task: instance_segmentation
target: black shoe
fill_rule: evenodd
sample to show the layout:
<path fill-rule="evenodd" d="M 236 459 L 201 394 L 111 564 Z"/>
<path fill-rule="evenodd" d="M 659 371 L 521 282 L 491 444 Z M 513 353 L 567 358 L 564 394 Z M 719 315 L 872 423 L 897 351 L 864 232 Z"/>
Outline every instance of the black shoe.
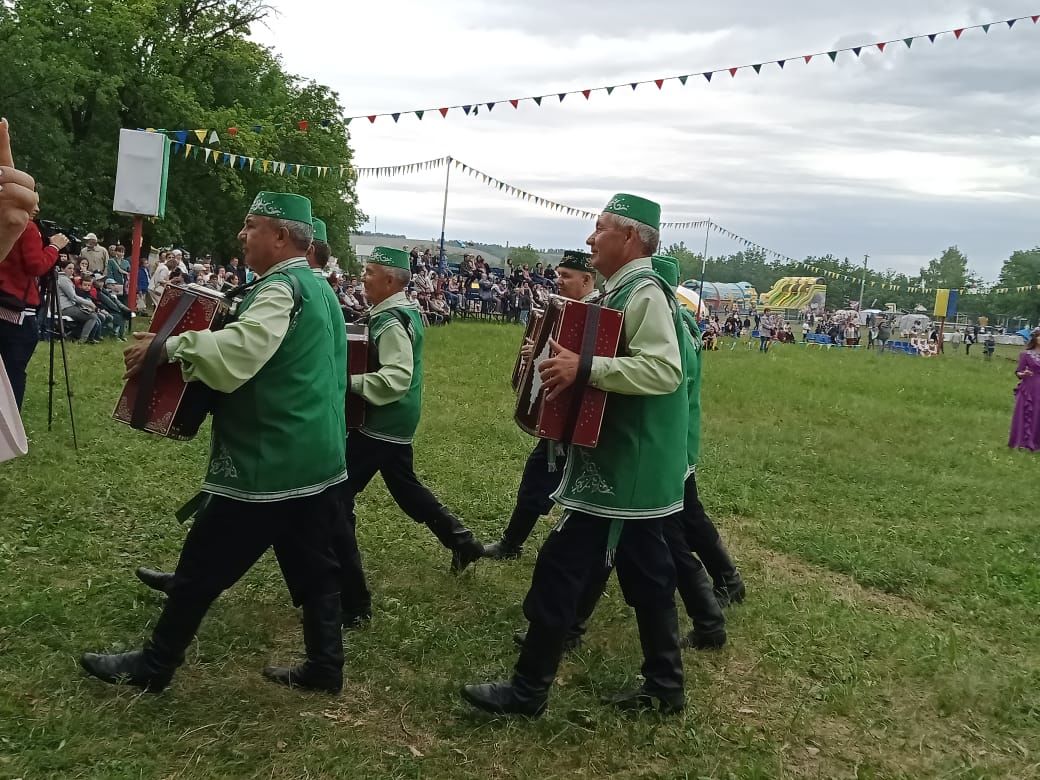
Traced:
<path fill-rule="evenodd" d="M 461 688 L 461 695 L 468 703 L 485 712 L 496 715 L 520 715 L 537 719 L 546 711 L 548 701 L 547 690 L 539 692 L 530 692 L 517 687 L 515 677 L 513 682 L 500 682 L 466 685 Z"/>
<path fill-rule="evenodd" d="M 727 635 L 725 630 L 710 632 L 701 632 L 695 629 L 689 632 L 680 642 L 680 647 L 684 649 L 709 650 L 715 650 L 720 649 L 727 643 Z"/>
<path fill-rule="evenodd" d="M 277 683 L 290 687 L 336 694 L 341 693 L 343 680 L 342 671 L 343 664 L 342 621 L 340 593 L 333 593 L 311 599 L 303 605 L 305 650 L 307 658 L 303 663 L 289 667 L 267 667 L 262 671 L 265 677 Z"/>
<path fill-rule="evenodd" d="M 511 681 L 468 685 L 462 687 L 461 692 L 464 699 L 476 708 L 494 715 L 520 715 L 535 718 L 540 717 L 547 708 L 548 693 L 563 655 L 565 632 L 532 623 L 520 653 Z"/>
<path fill-rule="evenodd" d="M 160 665 L 150 658 L 146 649 L 118 654 L 105 654 L 85 653 L 80 660 L 81 666 L 88 674 L 109 684 L 122 684 L 135 686 L 152 693 L 158 693 L 164 690 L 171 681 L 175 667 Z"/>
<path fill-rule="evenodd" d="M 677 714 L 683 711 L 685 703 L 683 694 L 665 694 L 648 691 L 645 685 L 639 688 L 601 699 L 603 703 L 611 705 L 623 711 L 651 711 L 656 709 L 663 715 Z"/>
<path fill-rule="evenodd" d="M 372 613 L 369 611 L 351 614 L 344 614 L 343 619 L 343 629 L 349 631 L 362 629 L 368 626 L 372 618 Z"/>
<path fill-rule="evenodd" d="M 743 580 L 739 573 L 735 572 L 732 576 L 727 577 L 724 584 L 715 586 L 714 593 L 720 607 L 724 609 L 734 604 L 740 604 L 745 600 L 746 594 L 746 588 Z"/>
<path fill-rule="evenodd" d="M 163 593 L 168 594 L 174 575 L 171 573 L 165 573 L 143 567 L 138 567 L 135 572 L 138 579 L 152 589 Z"/>
<path fill-rule="evenodd" d="M 451 571 L 454 573 L 460 573 L 466 569 L 471 563 L 480 559 L 484 554 L 484 545 L 475 538 L 471 536 L 467 541 L 463 541 L 453 549 L 452 554 Z"/>
<path fill-rule="evenodd" d="M 496 560 L 515 560 L 520 558 L 523 550 L 522 545 L 513 545 L 503 537 L 500 541 L 484 546 L 483 551 L 483 557 L 490 558 Z"/>
<path fill-rule="evenodd" d="M 572 631 L 567 633 L 564 641 L 563 650 L 565 654 L 571 653 L 580 649 L 583 643 L 583 637 L 581 633 Z M 527 635 L 527 631 L 517 631 L 513 633 L 513 640 L 516 645 L 521 648 L 525 647 Z"/>

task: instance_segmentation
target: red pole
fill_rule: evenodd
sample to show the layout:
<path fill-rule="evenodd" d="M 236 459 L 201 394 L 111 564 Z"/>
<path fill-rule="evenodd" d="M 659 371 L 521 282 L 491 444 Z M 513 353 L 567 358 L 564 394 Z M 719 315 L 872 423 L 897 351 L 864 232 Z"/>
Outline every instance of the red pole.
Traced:
<path fill-rule="evenodd" d="M 136 304 L 138 279 L 143 233 L 143 218 L 137 215 L 134 219 L 131 252 L 131 264 L 128 295 L 128 308 L 133 312 L 137 312 Z"/>

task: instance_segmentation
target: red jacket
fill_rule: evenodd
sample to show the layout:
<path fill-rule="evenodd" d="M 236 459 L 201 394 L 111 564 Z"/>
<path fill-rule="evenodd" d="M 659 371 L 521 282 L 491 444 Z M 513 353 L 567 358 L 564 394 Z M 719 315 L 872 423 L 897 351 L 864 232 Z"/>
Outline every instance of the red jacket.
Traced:
<path fill-rule="evenodd" d="M 44 247 L 41 233 L 35 223 L 30 221 L 6 258 L 0 262 L 0 290 L 21 300 L 29 307 L 36 307 L 41 303 L 37 278 L 52 270 L 58 258 L 58 249 L 53 246 Z"/>

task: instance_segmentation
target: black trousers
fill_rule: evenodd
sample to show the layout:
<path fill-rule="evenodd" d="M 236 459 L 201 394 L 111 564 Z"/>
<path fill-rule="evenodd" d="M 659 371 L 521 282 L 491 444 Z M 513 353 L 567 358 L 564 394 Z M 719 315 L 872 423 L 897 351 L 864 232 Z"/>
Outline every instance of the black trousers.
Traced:
<path fill-rule="evenodd" d="M 213 495 L 197 516 L 186 537 L 168 595 L 171 604 L 209 605 L 243 576 L 269 548 L 273 548 L 294 604 L 298 606 L 313 598 L 339 591 L 338 564 L 330 545 L 335 509 L 331 490 L 320 495 L 274 502 L 247 502 Z"/>
<path fill-rule="evenodd" d="M 472 539 L 472 535 L 417 477 L 414 470 L 412 445 L 389 442 L 374 438 L 353 429 L 347 436 L 347 463 L 348 479 L 339 493 L 340 517 L 334 529 L 332 544 L 341 568 L 341 594 L 345 615 L 370 613 L 371 609 L 371 595 L 366 582 L 356 539 L 356 497 L 377 474 L 381 474 L 388 490 L 402 511 L 414 521 L 428 526 L 446 549 L 454 549 L 459 543 Z"/>
<path fill-rule="evenodd" d="M 560 486 L 566 461 L 565 451 L 561 448 L 559 456 L 555 460 L 555 471 L 550 471 L 551 442 L 541 439 L 527 458 L 517 494 L 515 506 L 508 525 L 503 534 L 503 538 L 514 547 L 521 547 L 531 534 L 540 516 L 548 514 L 554 506 L 550 496 Z"/>
<path fill-rule="evenodd" d="M 684 506 L 682 514 L 682 529 L 686 542 L 686 548 L 697 554 L 717 587 L 736 575 L 736 570 L 717 529 L 707 514 L 699 498 L 696 481 L 696 474 L 692 473 L 686 480 L 684 488 Z"/>
<path fill-rule="evenodd" d="M 26 316 L 21 325 L 0 321 L 0 357 L 3 361 L 19 410 L 22 406 L 26 385 L 26 371 L 39 339 L 38 321 L 36 316 Z"/>
<path fill-rule="evenodd" d="M 572 512 L 567 516 L 562 529 L 554 530 L 540 549 L 530 588 L 522 606 L 527 620 L 557 630 L 569 630 L 579 620 L 579 606 L 593 589 L 601 594 L 611 571 L 607 564 L 607 538 L 611 520 L 578 512 Z M 626 602 L 638 611 L 657 612 L 674 608 L 674 599 L 676 570 L 663 533 L 664 518 L 629 520 L 624 523 L 615 558 L 618 580 Z"/>

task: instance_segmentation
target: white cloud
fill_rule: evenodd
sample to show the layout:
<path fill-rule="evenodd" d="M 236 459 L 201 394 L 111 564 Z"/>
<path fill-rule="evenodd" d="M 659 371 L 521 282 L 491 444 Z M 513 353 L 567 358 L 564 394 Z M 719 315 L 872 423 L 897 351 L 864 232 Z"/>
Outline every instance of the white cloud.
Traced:
<path fill-rule="evenodd" d="M 1014 26 L 915 43 L 910 51 L 902 44 L 838 58 L 764 66 L 760 76 L 748 71 L 677 83 L 567 97 L 512 108 L 507 102 L 468 118 L 461 113 L 351 124 L 355 162 L 362 166 L 390 165 L 452 155 L 488 173 L 545 197 L 583 208 L 597 209 L 617 188 L 659 197 L 668 220 L 710 218 L 790 256 L 870 254 L 906 272 L 951 244 L 959 244 L 982 274 L 993 279 L 1010 251 L 1040 243 L 1034 227 L 1040 180 L 1037 158 L 1040 91 L 1033 78 L 1040 65 L 1039 28 L 1027 20 Z M 960 0 L 842 4 L 812 0 L 715 6 L 648 0 L 638 6 L 613 0 L 571 2 L 454 0 L 333 5 L 319 0 L 274 0 L 280 15 L 255 36 L 278 51 L 289 69 L 336 89 L 351 115 L 491 101 L 727 67 L 1028 14 L 1024 1 L 990 1 L 983 10 Z M 448 211 L 448 237 L 553 246 L 581 246 L 588 225 L 517 201 L 454 172 Z M 444 170 L 393 180 L 361 180 L 361 206 L 385 230 L 432 237 L 440 233 Z M 699 247 L 697 235 L 666 235 Z M 713 240 L 712 251 L 733 251 L 723 240 Z"/>

